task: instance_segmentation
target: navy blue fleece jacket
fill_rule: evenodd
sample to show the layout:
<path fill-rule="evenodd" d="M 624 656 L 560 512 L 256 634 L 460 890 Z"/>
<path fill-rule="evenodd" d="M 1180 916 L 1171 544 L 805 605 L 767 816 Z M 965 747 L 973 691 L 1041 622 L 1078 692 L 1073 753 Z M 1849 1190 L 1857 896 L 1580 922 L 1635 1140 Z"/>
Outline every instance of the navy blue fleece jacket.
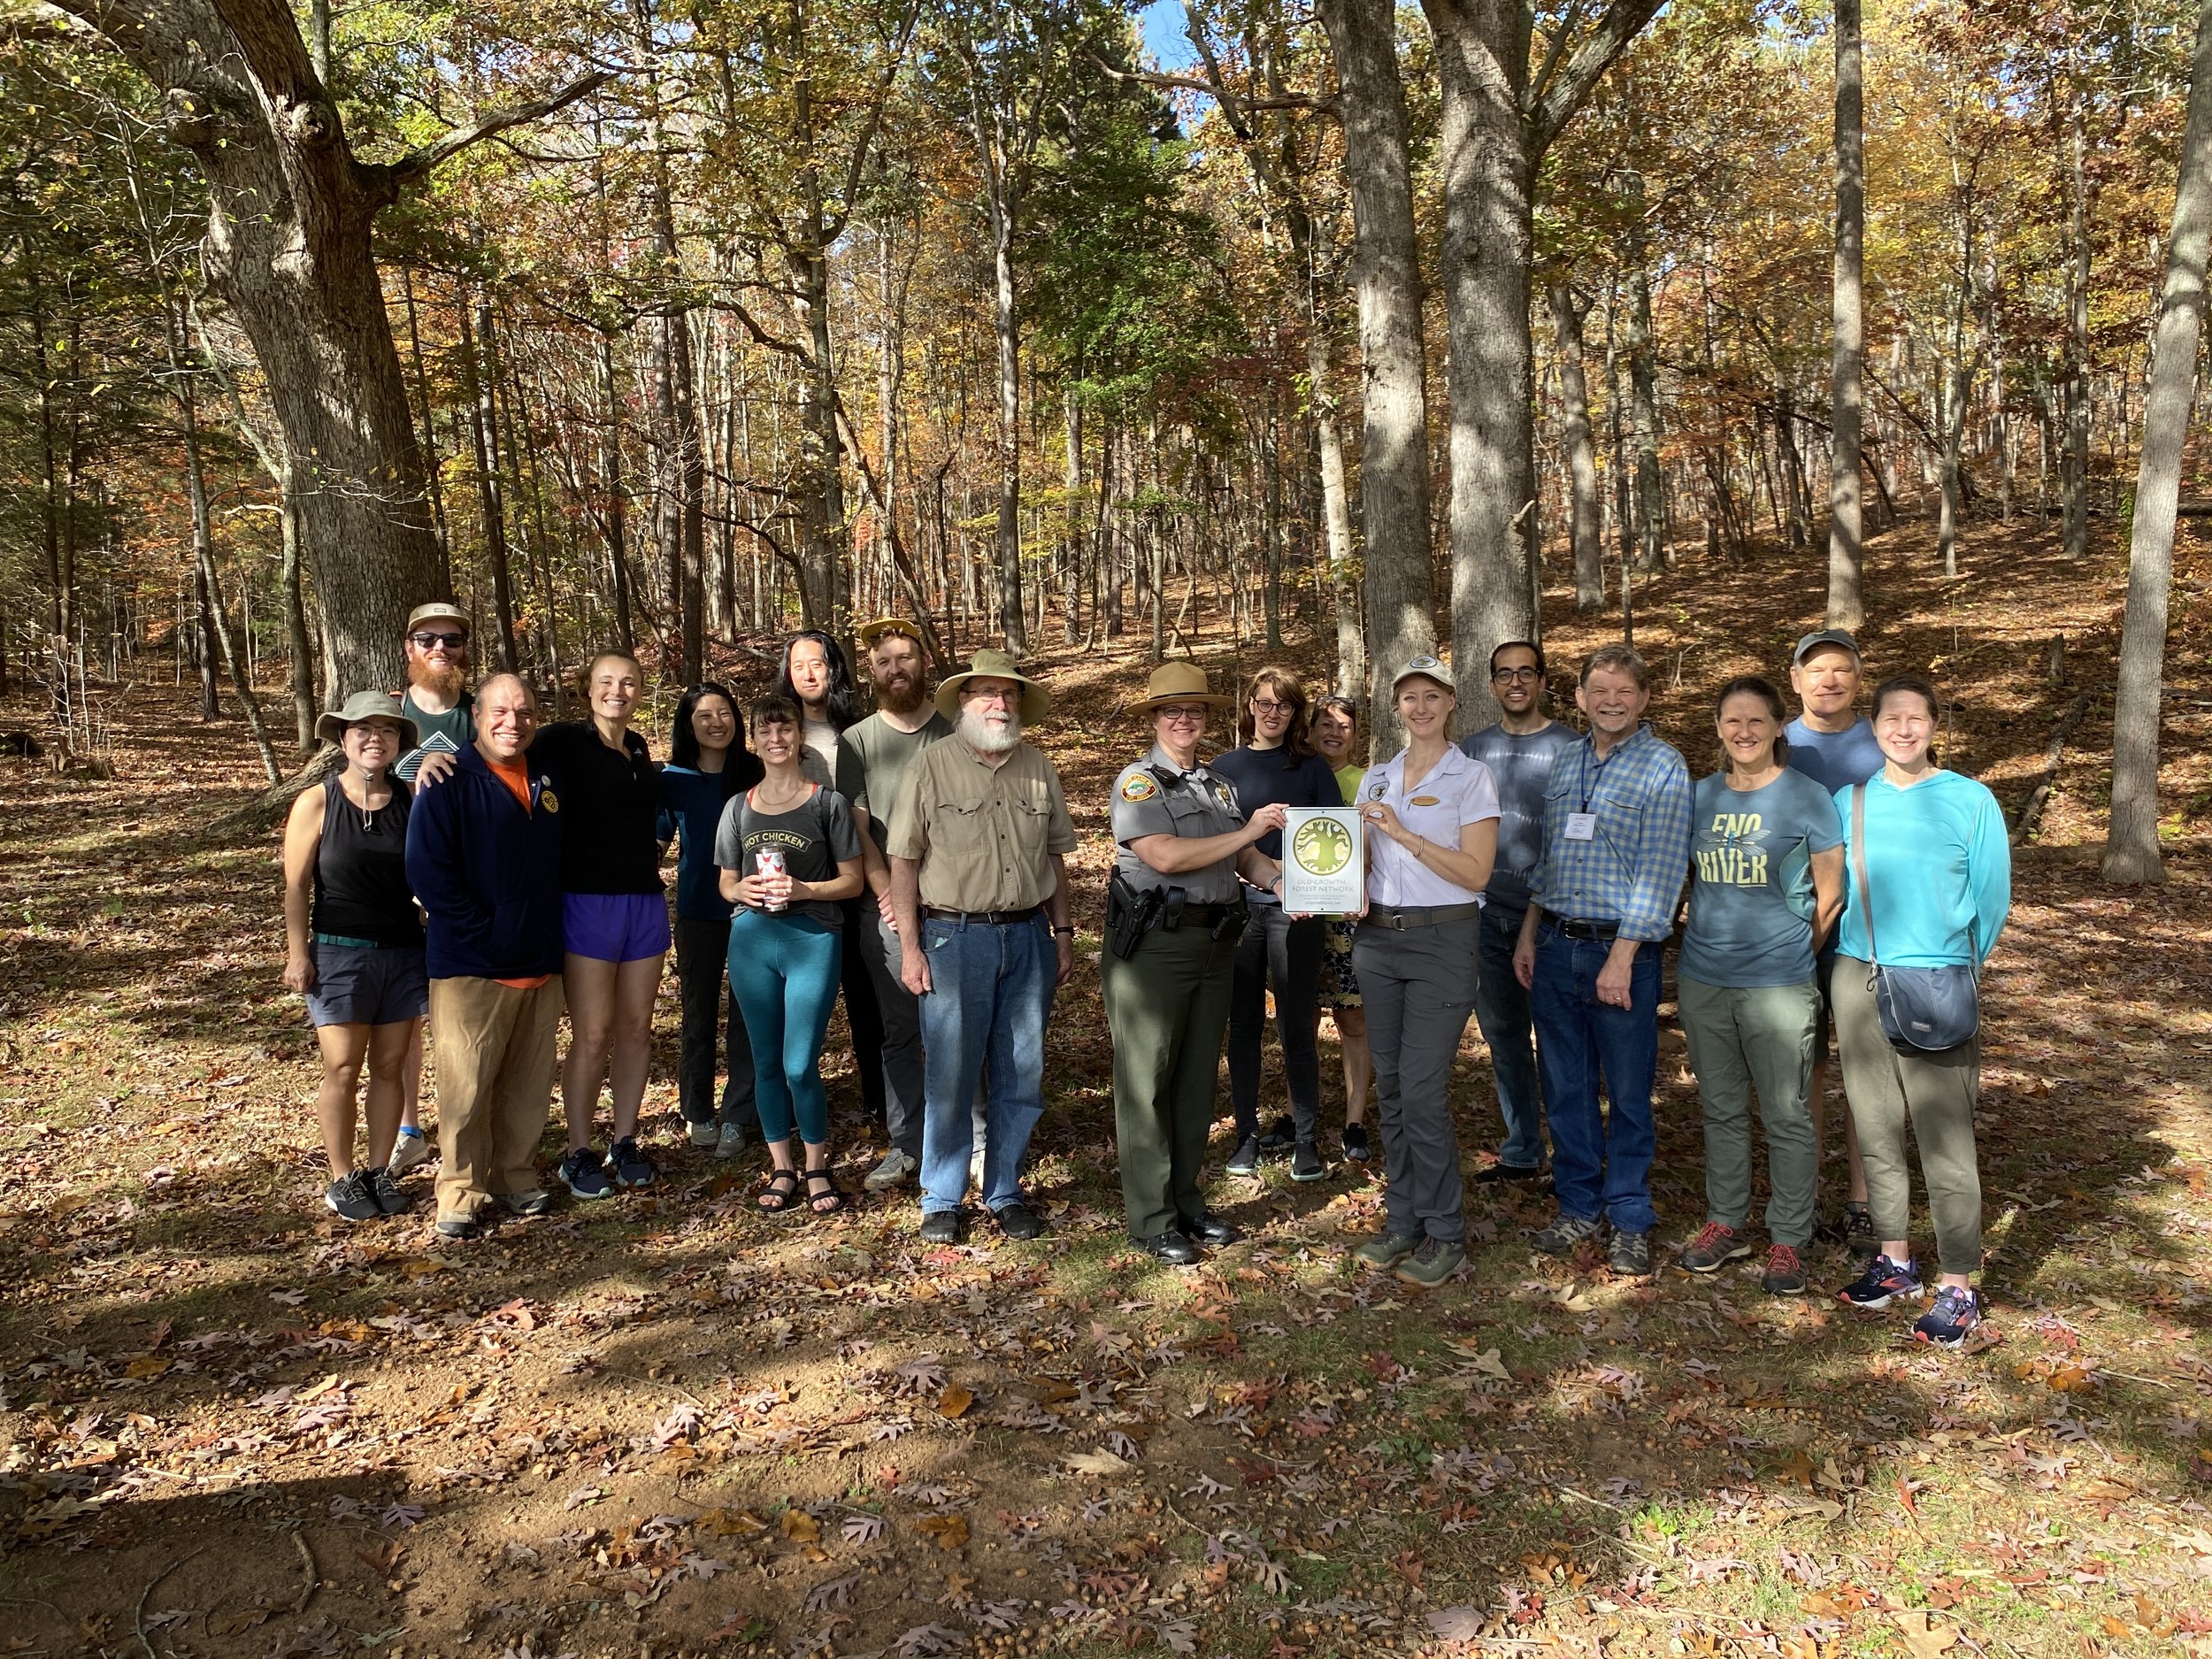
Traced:
<path fill-rule="evenodd" d="M 531 809 L 526 811 L 472 744 L 461 749 L 451 777 L 416 794 L 409 819 L 406 856 L 408 879 L 427 915 L 426 968 L 429 978 L 523 979 L 560 972 L 564 964 L 560 863 L 562 827 L 559 801 L 540 767 L 530 766 Z"/>

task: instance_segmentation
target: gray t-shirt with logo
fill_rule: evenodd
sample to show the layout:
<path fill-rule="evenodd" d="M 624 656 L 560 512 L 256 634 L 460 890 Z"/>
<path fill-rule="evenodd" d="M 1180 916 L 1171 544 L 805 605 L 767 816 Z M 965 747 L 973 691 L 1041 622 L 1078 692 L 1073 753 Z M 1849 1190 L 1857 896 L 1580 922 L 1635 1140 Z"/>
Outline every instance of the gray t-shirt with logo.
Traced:
<path fill-rule="evenodd" d="M 1554 721 L 1537 732 L 1516 736 L 1496 723 L 1460 740 L 1461 751 L 1488 767 L 1495 781 L 1502 814 L 1494 868 L 1485 897 L 1492 917 L 1517 923 L 1529 907 L 1532 881 L 1542 859 L 1545 790 L 1555 756 L 1577 739 L 1575 732 Z"/>
<path fill-rule="evenodd" d="M 1693 800 L 1691 902 L 1678 967 L 1682 977 L 1724 988 L 1798 984 L 1814 978 L 1812 919 L 1816 910 L 1809 856 L 1840 846 L 1843 829 L 1834 803 L 1809 776 L 1786 768 L 1775 780 L 1755 790 L 1737 791 L 1717 772 L 1695 783 Z"/>

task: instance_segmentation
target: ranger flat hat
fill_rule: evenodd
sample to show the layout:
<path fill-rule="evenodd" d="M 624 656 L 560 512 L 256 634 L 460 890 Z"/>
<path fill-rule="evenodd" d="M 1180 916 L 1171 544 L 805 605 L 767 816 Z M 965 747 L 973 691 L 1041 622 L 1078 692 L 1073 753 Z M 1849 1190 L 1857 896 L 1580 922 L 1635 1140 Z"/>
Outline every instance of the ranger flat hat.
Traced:
<path fill-rule="evenodd" d="M 1166 703 L 1200 703 L 1214 708 L 1230 707 L 1233 700 L 1227 695 L 1211 693 L 1205 672 L 1196 664 L 1187 661 L 1162 663 L 1149 676 L 1145 697 L 1126 706 L 1136 711 L 1149 711 Z"/>
<path fill-rule="evenodd" d="M 410 614 L 407 624 L 407 632 L 411 633 L 426 622 L 448 621 L 457 623 L 465 632 L 473 633 L 469 617 L 457 603 L 449 601 L 434 601 L 417 607 Z"/>
<path fill-rule="evenodd" d="M 972 679 L 1002 679 L 1015 681 L 1023 687 L 1020 718 L 1025 727 L 1041 723 L 1050 709 L 1050 693 L 1042 684 L 1023 674 L 1012 657 L 1000 650 L 986 649 L 976 652 L 968 669 L 944 679 L 936 692 L 935 707 L 947 719 L 957 722 L 961 686 Z"/>
<path fill-rule="evenodd" d="M 350 695 L 338 710 L 321 713 L 315 725 L 315 735 L 319 742 L 340 743 L 348 726 L 373 718 L 392 720 L 403 729 L 407 749 L 411 749 L 419 744 L 419 732 L 415 721 L 403 711 L 397 699 L 389 694 L 368 689 Z"/>

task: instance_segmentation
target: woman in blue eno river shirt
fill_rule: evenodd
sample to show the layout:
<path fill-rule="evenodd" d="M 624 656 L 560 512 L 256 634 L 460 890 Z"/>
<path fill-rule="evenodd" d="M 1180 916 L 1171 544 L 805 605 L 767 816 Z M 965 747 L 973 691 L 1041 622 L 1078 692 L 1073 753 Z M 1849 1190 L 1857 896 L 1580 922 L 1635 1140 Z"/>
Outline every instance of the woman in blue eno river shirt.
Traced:
<path fill-rule="evenodd" d="M 1815 1223 L 1818 1154 L 1807 1096 L 1822 1015 L 1815 953 L 1842 904 L 1840 833 L 1832 797 L 1812 779 L 1788 767 L 1784 703 L 1775 686 L 1755 675 L 1724 683 L 1715 700 L 1715 718 L 1724 764 L 1694 787 L 1688 918 L 1678 966 L 1678 1010 L 1704 1116 L 1708 1220 L 1681 1255 L 1681 1266 L 1694 1273 L 1711 1272 L 1752 1251 L 1745 1233 L 1752 1185 L 1751 1102 L 1755 1088 L 1767 1139 L 1770 1194 L 1766 1217 L 1770 1243 L 1762 1285 L 1770 1294 L 1801 1294 L 1806 1283 L 1801 1255 Z"/>
<path fill-rule="evenodd" d="M 1368 770 L 1357 791 L 1367 860 L 1366 908 L 1354 941 L 1355 968 L 1367 1010 L 1386 1178 L 1385 1231 L 1354 1251 L 1356 1257 L 1422 1286 L 1440 1284 L 1464 1261 L 1463 1187 L 1449 1101 L 1451 1069 L 1475 1001 L 1482 895 L 1492 873 L 1501 810 L 1492 772 L 1453 745 L 1448 734 L 1456 696 L 1449 668 L 1425 655 L 1411 659 L 1393 680 L 1393 696 L 1409 747 L 1393 760 Z"/>
<path fill-rule="evenodd" d="M 1982 1317 L 1982 1303 L 1970 1279 L 1982 1263 L 1981 1202 L 1973 1120 L 1979 1084 L 1978 1033 L 1946 1052 L 1899 1053 L 1882 1031 L 1872 964 L 1921 968 L 1982 967 L 2001 934 L 2009 910 L 2009 844 L 2001 809 L 1985 785 L 1939 767 L 1931 749 L 1939 717 L 1935 692 L 1925 678 L 1909 674 L 1886 679 L 1876 689 L 1871 723 L 1886 764 L 1869 782 L 1839 790 L 1834 797 L 1843 828 L 1849 891 L 1832 987 L 1842 1075 L 1865 1166 L 1878 1251 L 1863 1277 L 1841 1293 L 1845 1300 L 1869 1309 L 1924 1295 L 1922 1275 L 1907 1240 L 1910 1177 L 1903 1142 L 1908 1115 L 1918 1149 L 1939 1253 L 1939 1280 L 1934 1304 L 1915 1326 L 1916 1337 L 1947 1348 L 1960 1345 Z M 1863 833 L 1854 823 L 1863 790 Z"/>

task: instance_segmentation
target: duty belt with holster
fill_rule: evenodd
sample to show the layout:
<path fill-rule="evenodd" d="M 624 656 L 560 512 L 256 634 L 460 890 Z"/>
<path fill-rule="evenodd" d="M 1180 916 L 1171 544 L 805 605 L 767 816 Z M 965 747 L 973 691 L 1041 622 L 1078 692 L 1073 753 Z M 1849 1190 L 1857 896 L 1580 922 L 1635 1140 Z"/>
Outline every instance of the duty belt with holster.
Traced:
<path fill-rule="evenodd" d="M 1133 957 L 1145 934 L 1156 928 L 1175 933 L 1187 926 L 1205 928 L 1214 941 L 1235 941 L 1244 930 L 1249 914 L 1243 899 L 1217 903 L 1191 903 L 1183 887 L 1138 889 L 1118 868 L 1110 879 L 1106 918 L 1106 945 L 1115 956 L 1126 960 Z"/>

